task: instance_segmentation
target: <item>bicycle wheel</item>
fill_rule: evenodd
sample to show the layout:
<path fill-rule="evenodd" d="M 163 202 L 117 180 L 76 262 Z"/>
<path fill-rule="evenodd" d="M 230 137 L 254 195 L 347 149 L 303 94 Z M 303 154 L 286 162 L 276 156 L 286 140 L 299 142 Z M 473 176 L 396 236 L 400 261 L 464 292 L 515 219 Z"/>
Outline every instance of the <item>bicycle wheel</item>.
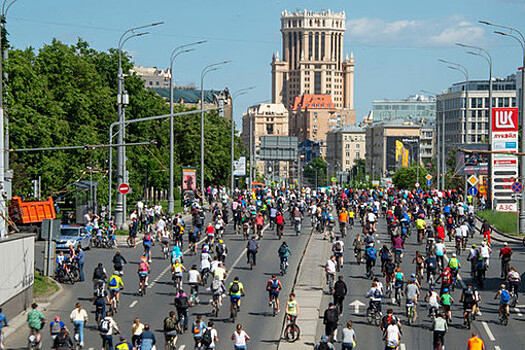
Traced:
<path fill-rule="evenodd" d="M 291 324 L 287 326 L 285 332 L 285 340 L 289 342 L 294 342 L 299 339 L 300 332 L 300 328 L 295 324 Z"/>
<path fill-rule="evenodd" d="M 373 310 L 369 307 L 368 309 L 367 307 L 366 319 L 367 317 L 367 322 L 371 325 L 374 320 L 374 315 Z"/>
<path fill-rule="evenodd" d="M 126 241 L 128 246 L 129 247 L 133 247 L 133 238 L 130 236 L 129 236 Z"/>
<path fill-rule="evenodd" d="M 374 322 L 376 326 L 379 326 L 381 321 L 381 316 L 378 310 L 376 313 L 375 311 L 374 318 Z"/>

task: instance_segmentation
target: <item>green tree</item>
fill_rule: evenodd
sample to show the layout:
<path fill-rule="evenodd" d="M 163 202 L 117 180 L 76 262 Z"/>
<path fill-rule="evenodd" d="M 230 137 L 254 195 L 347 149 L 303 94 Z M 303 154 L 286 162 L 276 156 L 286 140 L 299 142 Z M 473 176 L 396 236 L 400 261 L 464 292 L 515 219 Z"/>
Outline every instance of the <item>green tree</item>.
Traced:
<path fill-rule="evenodd" d="M 304 169 L 303 174 L 304 178 L 309 180 L 312 185 L 323 186 L 327 184 L 327 163 L 321 158 L 314 158 L 308 163 Z"/>
<path fill-rule="evenodd" d="M 419 178 L 417 176 L 417 165 L 415 164 L 410 167 L 405 167 L 397 169 L 392 179 L 394 186 L 399 189 L 411 189 L 415 188 L 415 183 L 418 182 L 423 189 L 427 189 L 426 182 L 426 175 L 428 174 L 426 169 L 419 164 Z"/>

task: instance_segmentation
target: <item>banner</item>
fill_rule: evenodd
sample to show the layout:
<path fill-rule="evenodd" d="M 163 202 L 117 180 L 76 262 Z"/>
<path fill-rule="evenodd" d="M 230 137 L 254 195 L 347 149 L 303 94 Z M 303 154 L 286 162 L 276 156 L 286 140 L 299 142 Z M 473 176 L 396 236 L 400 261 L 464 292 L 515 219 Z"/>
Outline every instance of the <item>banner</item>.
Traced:
<path fill-rule="evenodd" d="M 182 194 L 186 191 L 195 191 L 197 186 L 197 179 L 196 168 L 184 167 L 182 169 Z"/>
<path fill-rule="evenodd" d="M 415 136 L 386 136 L 386 171 L 395 171 L 400 168 L 409 166 L 413 163 L 418 161 L 419 153 L 419 137 Z"/>
<path fill-rule="evenodd" d="M 513 196 L 512 185 L 518 178 L 518 160 L 517 156 L 504 154 L 492 154 L 492 193 L 496 211 L 505 212 L 517 212 L 518 208 L 517 201 Z M 518 153 L 518 108 L 492 108 L 492 151 Z"/>
<path fill-rule="evenodd" d="M 240 157 L 239 160 L 234 161 L 234 168 L 233 175 L 236 176 L 243 177 L 241 176 L 246 176 L 246 157 L 242 156 L 244 157 Z"/>

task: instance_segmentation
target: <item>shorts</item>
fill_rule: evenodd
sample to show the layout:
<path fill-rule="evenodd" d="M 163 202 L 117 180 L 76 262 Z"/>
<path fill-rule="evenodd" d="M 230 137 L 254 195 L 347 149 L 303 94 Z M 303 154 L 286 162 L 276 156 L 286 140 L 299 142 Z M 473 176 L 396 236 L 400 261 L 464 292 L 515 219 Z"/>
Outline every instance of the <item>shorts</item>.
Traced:
<path fill-rule="evenodd" d="M 476 302 L 464 302 L 463 305 L 463 309 L 464 311 L 468 310 L 472 310 L 472 309 L 476 304 Z"/>
<path fill-rule="evenodd" d="M 148 276 L 148 272 L 146 271 L 141 271 L 137 274 L 139 274 L 139 277 L 146 277 Z"/>
<path fill-rule="evenodd" d="M 268 291 L 269 293 L 269 297 L 272 298 L 270 297 L 275 296 L 277 299 L 279 296 L 279 292 L 281 291 L 275 290 L 270 290 Z"/>
<path fill-rule="evenodd" d="M 237 301 L 240 300 L 241 296 L 242 295 L 230 295 L 230 300 L 232 303 Z"/>
<path fill-rule="evenodd" d="M 118 287 L 117 289 L 109 289 L 109 294 L 110 298 L 114 298 L 119 291 Z"/>
<path fill-rule="evenodd" d="M 164 332 L 165 341 L 168 342 L 173 338 L 178 336 L 178 331 L 176 330 L 171 330 L 173 331 L 168 331 Z"/>
<path fill-rule="evenodd" d="M 501 306 L 505 306 L 509 305 L 509 301 L 506 301 L 500 300 L 499 305 Z"/>
<path fill-rule="evenodd" d="M 197 243 L 198 241 L 198 237 L 195 235 L 191 235 L 193 236 L 189 236 L 189 242 L 193 243 Z"/>
<path fill-rule="evenodd" d="M 451 307 L 450 305 L 443 305 L 443 309 L 445 312 L 449 312 Z"/>
<path fill-rule="evenodd" d="M 149 243 L 143 243 L 144 248 L 147 252 L 148 251 L 151 249 L 151 244 Z"/>
<path fill-rule="evenodd" d="M 334 254 L 336 257 L 341 257 L 343 256 L 343 252 L 337 251 L 335 251 Z"/>

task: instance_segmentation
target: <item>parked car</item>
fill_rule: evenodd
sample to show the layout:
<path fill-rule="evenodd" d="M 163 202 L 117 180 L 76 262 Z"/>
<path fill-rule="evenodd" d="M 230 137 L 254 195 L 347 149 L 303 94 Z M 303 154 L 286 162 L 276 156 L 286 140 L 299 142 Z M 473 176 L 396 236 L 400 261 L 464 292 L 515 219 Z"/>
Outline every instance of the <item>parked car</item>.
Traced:
<path fill-rule="evenodd" d="M 92 234 L 85 227 L 79 226 L 63 226 L 60 230 L 60 237 L 53 240 L 56 242 L 56 250 L 68 250 L 71 244 L 76 249 L 81 246 L 84 249 L 90 249 L 92 244 Z"/>

